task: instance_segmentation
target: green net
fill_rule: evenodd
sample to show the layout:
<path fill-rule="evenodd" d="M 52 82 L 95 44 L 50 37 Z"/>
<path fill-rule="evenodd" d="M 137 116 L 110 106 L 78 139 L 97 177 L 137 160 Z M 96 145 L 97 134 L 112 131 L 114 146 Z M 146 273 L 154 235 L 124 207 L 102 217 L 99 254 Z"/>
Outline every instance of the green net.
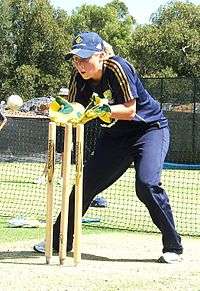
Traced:
<path fill-rule="evenodd" d="M 169 120 L 171 132 L 171 145 L 166 161 L 178 165 L 174 168 L 169 166 L 163 170 L 162 179 L 162 184 L 169 196 L 179 234 L 200 235 L 200 226 L 199 222 L 200 216 L 200 146 L 200 79 L 145 79 L 146 86 L 149 90 L 160 102 Z M 43 173 L 47 159 L 48 125 L 48 119 L 37 116 L 20 115 L 8 117 L 8 122 L 0 134 L 0 216 L 9 219 L 17 217 L 36 219 L 40 221 L 45 221 L 46 209 L 46 182 Z M 106 190 L 98 195 L 106 200 L 108 207 L 90 207 L 85 216 L 86 220 L 90 221 L 91 225 L 129 230 L 152 232 L 159 231 L 153 224 L 145 207 L 136 197 L 134 186 L 135 182 L 135 171 L 133 164 L 122 177 Z M 92 155 L 95 148 L 95 139 L 97 135 L 101 135 L 101 128 L 97 120 L 85 126 L 85 159 Z M 60 211 L 62 183 L 61 174 L 61 154 L 56 152 L 54 215 L 54 220 Z M 73 185 L 75 170 L 73 164 L 70 182 Z M 93 219 L 97 221 L 92 223 Z"/>

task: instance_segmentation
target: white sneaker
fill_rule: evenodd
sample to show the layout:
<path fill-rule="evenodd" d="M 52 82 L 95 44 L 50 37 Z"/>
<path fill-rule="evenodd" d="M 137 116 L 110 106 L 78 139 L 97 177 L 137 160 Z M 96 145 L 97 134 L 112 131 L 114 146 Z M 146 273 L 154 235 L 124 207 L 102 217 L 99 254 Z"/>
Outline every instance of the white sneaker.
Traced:
<path fill-rule="evenodd" d="M 45 241 L 41 241 L 40 243 L 34 245 L 33 248 L 35 252 L 45 254 Z M 72 248 L 70 245 L 67 249 L 67 253 L 71 252 Z M 54 253 L 56 253 L 59 251 L 53 250 Z"/>
<path fill-rule="evenodd" d="M 44 255 L 45 251 L 45 241 L 41 241 L 41 242 L 33 246 L 34 251 L 35 251 L 39 253 L 43 253 Z"/>
<path fill-rule="evenodd" d="M 163 254 L 158 260 L 159 263 L 166 263 L 171 264 L 175 263 L 180 262 L 182 261 L 182 257 L 181 254 L 179 254 L 171 252 L 165 252 L 167 253 L 163 253 Z"/>

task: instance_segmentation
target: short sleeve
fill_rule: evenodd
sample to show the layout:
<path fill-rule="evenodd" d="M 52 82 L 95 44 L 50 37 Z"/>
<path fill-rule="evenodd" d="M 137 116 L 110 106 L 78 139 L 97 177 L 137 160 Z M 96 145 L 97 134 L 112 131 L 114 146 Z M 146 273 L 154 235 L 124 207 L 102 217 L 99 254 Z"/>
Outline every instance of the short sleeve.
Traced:
<path fill-rule="evenodd" d="M 133 67 L 125 60 L 119 57 L 114 57 L 105 61 L 105 65 L 106 67 L 109 71 L 108 75 L 109 75 L 110 82 L 109 82 L 112 89 L 113 94 L 119 103 L 122 103 L 127 102 L 134 99 L 138 97 L 137 86 L 137 76 L 135 71 Z"/>

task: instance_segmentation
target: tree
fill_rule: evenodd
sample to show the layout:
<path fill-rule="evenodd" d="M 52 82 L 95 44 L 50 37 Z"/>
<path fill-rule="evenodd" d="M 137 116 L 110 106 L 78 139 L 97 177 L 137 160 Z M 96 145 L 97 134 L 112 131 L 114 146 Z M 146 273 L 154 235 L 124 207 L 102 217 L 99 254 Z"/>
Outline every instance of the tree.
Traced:
<path fill-rule="evenodd" d="M 118 0 L 114 0 L 107 4 L 103 7 L 95 5 L 83 5 L 80 7 L 75 9 L 72 14 L 71 19 L 70 31 L 71 31 L 73 36 L 80 32 L 85 31 L 94 31 L 98 33 L 108 42 L 112 45 L 114 49 L 116 54 L 121 54 L 125 57 L 129 57 L 129 47 L 131 40 L 133 28 L 135 21 L 131 15 L 129 14 L 128 9 L 124 3 L 124 2 Z"/>
<path fill-rule="evenodd" d="M 161 6 L 156 13 L 152 15 L 151 19 L 152 23 L 143 27 L 139 26 L 136 29 L 133 35 L 133 41 L 134 45 L 131 49 L 131 53 L 133 58 L 137 59 L 137 66 L 141 74 L 145 76 L 198 76 L 200 67 L 199 51 L 200 35 L 199 27 L 200 21 L 200 5 L 195 5 L 191 3 L 183 3 L 178 1 L 174 1 L 165 6 Z"/>
<path fill-rule="evenodd" d="M 9 11 L 9 6 L 7 1 L 0 1 L 0 40 L 1 38 L 0 47 L 0 56 L 1 54 L 0 63 L 0 96 L 4 96 L 3 92 L 8 93 L 10 86 L 10 72 L 12 71 L 14 62 L 14 46 L 13 39 L 12 26 L 12 22 Z"/>
<path fill-rule="evenodd" d="M 68 39 L 65 33 L 66 26 L 68 23 L 68 16 L 64 11 L 54 10 L 47 0 L 2 0 L 0 7 L 0 15 L 8 15 L 0 20 L 3 25 L 2 34 L 6 35 L 3 46 L 1 44 L 1 49 L 6 57 L 3 59 L 10 59 L 10 63 L 1 61 L 1 66 L 5 68 L 9 64 L 6 75 L 2 76 L 1 94 L 5 98 L 7 94 L 11 94 L 14 92 L 22 96 L 24 100 L 44 95 L 50 95 L 56 92 L 61 85 L 65 82 L 68 76 L 68 66 L 64 61 L 64 56 L 67 49 Z"/>
<path fill-rule="evenodd" d="M 48 0 L 0 0 L 0 51 L 1 55 L 0 64 L 0 98 L 4 100 L 7 96 L 15 93 L 21 95 L 24 100 L 45 95 L 55 95 L 60 87 L 68 84 L 71 64 L 64 61 L 64 56 L 70 49 L 73 36 L 82 31 L 95 31 L 114 47 L 114 52 L 130 60 L 143 77 L 198 76 L 200 67 L 199 51 L 200 35 L 200 5 L 175 1 L 161 7 L 151 16 L 151 25 L 136 25 L 135 19 L 129 14 L 127 6 L 121 0 L 113 0 L 104 6 L 90 5 L 85 4 L 76 8 L 70 16 L 63 10 L 53 8 Z"/>

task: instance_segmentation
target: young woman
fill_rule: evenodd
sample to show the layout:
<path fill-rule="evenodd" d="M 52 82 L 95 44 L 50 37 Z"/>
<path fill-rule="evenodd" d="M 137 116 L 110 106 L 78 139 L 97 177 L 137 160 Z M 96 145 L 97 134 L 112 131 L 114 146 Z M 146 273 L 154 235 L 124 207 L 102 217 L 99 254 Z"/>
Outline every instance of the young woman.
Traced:
<path fill-rule="evenodd" d="M 115 182 L 127 169 L 134 162 L 135 172 L 135 185 L 136 193 L 140 201 L 144 203 L 148 210 L 153 222 L 161 232 L 162 236 L 163 250 L 158 262 L 171 263 L 180 261 L 183 250 L 180 237 L 176 230 L 172 212 L 166 192 L 161 186 L 160 179 L 164 161 L 169 145 L 169 135 L 168 122 L 161 109 L 160 105 L 144 88 L 133 66 L 126 60 L 118 56 L 111 55 L 111 57 L 105 54 L 103 40 L 99 35 L 93 32 L 82 32 L 74 40 L 71 52 L 66 56 L 66 60 L 71 58 L 74 68 L 69 86 L 69 102 L 78 102 L 85 106 L 87 106 L 93 93 L 97 93 L 99 97 L 103 98 L 108 97 L 108 102 L 110 109 L 110 115 L 115 121 L 112 127 L 107 126 L 103 127 L 103 135 L 98 142 L 94 155 L 84 164 L 84 174 L 83 215 L 84 215 L 94 197 Z M 74 216 L 74 190 L 72 190 L 69 208 L 68 242 L 67 251 L 72 250 L 73 240 Z M 58 251 L 59 245 L 60 214 L 54 225 L 53 248 Z"/>

